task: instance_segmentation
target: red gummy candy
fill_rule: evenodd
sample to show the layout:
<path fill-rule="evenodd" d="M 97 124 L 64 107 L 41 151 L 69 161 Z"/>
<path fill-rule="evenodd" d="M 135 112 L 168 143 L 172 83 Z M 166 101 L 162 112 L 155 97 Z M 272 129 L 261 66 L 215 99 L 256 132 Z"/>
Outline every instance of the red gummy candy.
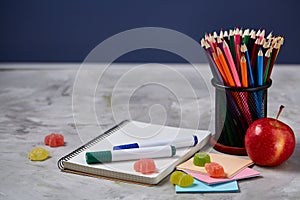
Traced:
<path fill-rule="evenodd" d="M 207 163 L 205 164 L 205 168 L 209 176 L 215 178 L 220 178 L 225 176 L 224 169 L 222 166 L 217 163 L 213 162 L 209 163 Z"/>
<path fill-rule="evenodd" d="M 156 170 L 156 168 L 155 163 L 153 159 L 141 159 L 139 160 L 134 163 L 134 167 L 135 171 L 140 172 L 143 174 L 150 174 L 155 172 Z"/>
<path fill-rule="evenodd" d="M 61 134 L 59 134 L 53 133 L 48 135 L 44 138 L 44 142 L 46 146 L 47 145 L 51 147 L 56 147 L 65 145 L 64 144 L 64 136 Z"/>

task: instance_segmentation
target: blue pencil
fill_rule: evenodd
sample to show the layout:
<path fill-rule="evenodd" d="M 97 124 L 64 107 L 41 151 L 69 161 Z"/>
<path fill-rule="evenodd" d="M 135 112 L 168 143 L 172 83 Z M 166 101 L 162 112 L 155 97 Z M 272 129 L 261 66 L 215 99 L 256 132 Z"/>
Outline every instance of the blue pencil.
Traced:
<path fill-rule="evenodd" d="M 262 86 L 263 84 L 263 53 L 261 47 L 258 53 L 257 62 L 257 74 L 258 82 L 258 86 Z"/>
<path fill-rule="evenodd" d="M 253 75 L 252 68 L 249 55 L 247 48 L 245 44 L 244 43 L 241 47 L 241 51 L 244 52 L 246 59 L 247 63 L 248 75 L 248 82 L 250 87 L 254 87 L 255 84 L 254 81 Z M 257 116 L 259 119 L 262 115 L 261 108 L 262 103 L 259 103 L 260 101 L 258 96 L 256 92 L 253 92 L 255 103 Z"/>
<path fill-rule="evenodd" d="M 262 86 L 263 84 L 263 53 L 261 47 L 258 53 L 257 60 L 257 84 L 258 86 Z M 264 91 L 258 91 L 258 101 L 259 105 L 258 110 L 258 117 L 261 118 L 262 116 L 262 98 L 263 94 L 261 93 Z"/>

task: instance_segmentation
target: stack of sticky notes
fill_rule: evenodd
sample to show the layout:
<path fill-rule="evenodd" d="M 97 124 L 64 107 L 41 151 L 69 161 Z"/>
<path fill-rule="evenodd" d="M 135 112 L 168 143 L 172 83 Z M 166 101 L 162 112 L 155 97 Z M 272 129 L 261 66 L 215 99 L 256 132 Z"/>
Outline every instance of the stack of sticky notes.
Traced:
<path fill-rule="evenodd" d="M 225 178 L 213 178 L 207 175 L 205 167 L 196 166 L 193 162 L 193 157 L 185 162 L 177 166 L 176 168 L 185 172 L 189 174 L 194 177 L 194 182 L 192 186 L 186 187 L 181 187 L 176 185 L 175 189 L 177 193 L 194 193 L 198 192 L 202 193 L 207 192 L 238 192 L 239 190 L 237 180 L 255 177 L 260 176 L 260 173 L 248 167 L 254 163 L 251 160 L 235 156 L 225 155 L 222 154 L 208 153 L 212 162 L 215 162 L 223 166 L 225 174 Z"/>

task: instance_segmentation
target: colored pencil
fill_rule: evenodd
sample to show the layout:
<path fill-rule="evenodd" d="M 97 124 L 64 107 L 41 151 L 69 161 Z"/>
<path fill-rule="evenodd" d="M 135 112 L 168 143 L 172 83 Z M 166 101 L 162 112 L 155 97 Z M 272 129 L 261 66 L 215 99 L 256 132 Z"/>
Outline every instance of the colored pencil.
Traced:
<path fill-rule="evenodd" d="M 221 76 L 223 81 L 227 84 L 228 84 L 228 81 L 222 66 L 218 58 L 214 52 L 213 51 L 212 56 L 214 61 L 219 72 Z"/>
<path fill-rule="evenodd" d="M 270 56 L 266 65 L 266 68 L 264 74 L 264 84 L 268 83 L 267 82 L 268 73 L 269 73 L 271 59 L 272 55 L 272 50 L 270 53 Z"/>
<path fill-rule="evenodd" d="M 229 33 L 229 44 L 232 56 L 234 60 L 236 60 L 235 55 L 236 57 L 235 51 L 234 38 L 234 34 L 233 30 L 230 30 Z"/>
<path fill-rule="evenodd" d="M 246 45 L 248 44 L 250 37 L 249 29 L 246 29 L 243 34 L 243 40 Z"/>
<path fill-rule="evenodd" d="M 223 39 L 223 34 L 224 36 L 223 30 L 221 28 L 219 35 L 220 38 Z"/>
<path fill-rule="evenodd" d="M 234 63 L 234 61 L 230 52 L 230 50 L 228 45 L 225 40 L 223 43 L 223 50 L 227 59 L 229 66 L 235 82 L 235 84 L 237 87 L 241 87 L 241 84 L 238 72 L 237 71 L 236 67 Z"/>
<path fill-rule="evenodd" d="M 258 80 L 257 82 L 258 86 L 262 86 L 263 84 L 263 53 L 261 47 L 258 53 L 257 60 L 257 72 L 258 72 L 257 76 Z M 258 101 L 257 110 L 258 117 L 261 118 L 262 116 L 262 100 L 263 94 L 262 92 L 264 91 L 258 91 L 257 94 Z"/>
<path fill-rule="evenodd" d="M 264 39 L 265 34 L 265 30 L 263 29 L 259 35 L 260 42 L 261 41 Z"/>
<path fill-rule="evenodd" d="M 217 57 L 221 64 L 222 68 L 223 69 L 228 81 L 229 86 L 234 87 L 236 86 L 233 78 L 230 71 L 224 56 L 220 48 L 218 46 L 217 48 Z"/>
<path fill-rule="evenodd" d="M 256 37 L 258 38 L 260 36 L 261 32 L 260 28 L 256 33 Z"/>
<path fill-rule="evenodd" d="M 258 81 L 257 79 L 258 86 L 262 86 L 263 84 L 263 70 L 264 72 L 263 67 L 263 53 L 261 47 L 258 53 L 257 62 L 257 70 L 258 74 L 257 77 Z"/>
<path fill-rule="evenodd" d="M 228 40 L 229 35 L 228 37 L 228 32 L 226 31 L 224 31 L 223 39 L 227 42 L 228 45 L 229 42 L 229 38 Z"/>
<path fill-rule="evenodd" d="M 244 55 L 242 55 L 241 58 L 240 62 L 241 68 L 242 82 L 242 86 L 246 88 L 248 87 L 248 77 L 247 66 L 246 59 Z"/>
<path fill-rule="evenodd" d="M 234 36 L 234 40 L 235 54 L 236 54 L 235 58 L 236 60 L 235 59 L 236 68 L 239 74 L 240 72 L 240 42 L 241 44 L 239 29 L 236 29 Z"/>
<path fill-rule="evenodd" d="M 216 31 L 214 31 L 213 36 L 215 39 L 219 36 L 218 35 Z"/>
<path fill-rule="evenodd" d="M 282 37 L 280 37 L 278 42 L 279 44 L 280 45 L 276 54 L 276 59 L 277 57 L 281 47 L 282 46 L 284 42 L 284 38 Z"/>
<path fill-rule="evenodd" d="M 264 59 L 264 63 L 263 70 L 264 68 L 263 72 L 264 70 L 263 74 L 264 80 L 264 84 L 266 84 L 265 79 L 266 71 L 270 63 L 271 54 L 272 50 L 272 46 L 271 48 L 269 48 L 265 54 Z"/>
<path fill-rule="evenodd" d="M 273 68 L 275 61 L 276 60 L 280 45 L 279 43 L 276 43 L 272 52 L 272 54 L 270 64 L 267 75 L 266 82 L 269 82 L 270 78 Z"/>
<path fill-rule="evenodd" d="M 272 31 L 271 31 L 266 38 L 269 39 L 273 38 L 272 37 Z"/>
<path fill-rule="evenodd" d="M 252 55 L 253 46 L 254 46 L 256 38 L 256 33 L 253 29 L 250 33 L 250 36 L 248 44 L 246 45 L 250 56 L 251 55 Z"/>
<path fill-rule="evenodd" d="M 264 55 L 270 47 L 270 44 L 267 40 L 263 39 L 263 44 L 262 49 Z"/>
<path fill-rule="evenodd" d="M 245 55 L 247 64 L 248 74 L 248 84 L 250 87 L 254 87 L 254 79 L 251 65 L 250 60 L 249 54 L 247 50 L 247 48 L 245 44 L 243 44 L 241 48 L 241 50 Z"/>
<path fill-rule="evenodd" d="M 213 53 L 211 48 L 207 42 L 204 43 L 204 44 L 206 52 L 208 52 L 204 55 L 206 55 L 209 62 L 209 65 L 214 78 L 220 83 L 224 83 L 223 78 L 222 78 L 218 68 L 216 65 L 215 61 L 213 59 L 212 55 Z"/>
<path fill-rule="evenodd" d="M 257 38 L 255 42 L 252 50 L 251 61 L 251 65 L 253 73 L 254 79 L 255 80 L 257 80 L 257 69 L 256 71 L 257 65 L 256 67 L 257 61 L 257 55 L 259 48 L 259 43 L 260 45 L 259 38 Z"/>
<path fill-rule="evenodd" d="M 217 36 L 217 46 L 221 49 L 223 49 L 223 39 L 222 41 L 221 37 Z"/>

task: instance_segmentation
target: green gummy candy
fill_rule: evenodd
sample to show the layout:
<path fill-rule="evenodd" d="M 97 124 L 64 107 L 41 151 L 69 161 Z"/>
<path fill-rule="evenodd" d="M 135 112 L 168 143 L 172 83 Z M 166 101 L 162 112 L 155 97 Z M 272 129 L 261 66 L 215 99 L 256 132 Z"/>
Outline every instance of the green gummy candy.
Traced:
<path fill-rule="evenodd" d="M 211 161 L 210 162 L 210 157 L 207 153 L 201 152 L 199 152 L 195 154 L 194 157 L 193 161 L 194 165 L 202 167 L 204 167 L 205 163 L 210 163 Z"/>

